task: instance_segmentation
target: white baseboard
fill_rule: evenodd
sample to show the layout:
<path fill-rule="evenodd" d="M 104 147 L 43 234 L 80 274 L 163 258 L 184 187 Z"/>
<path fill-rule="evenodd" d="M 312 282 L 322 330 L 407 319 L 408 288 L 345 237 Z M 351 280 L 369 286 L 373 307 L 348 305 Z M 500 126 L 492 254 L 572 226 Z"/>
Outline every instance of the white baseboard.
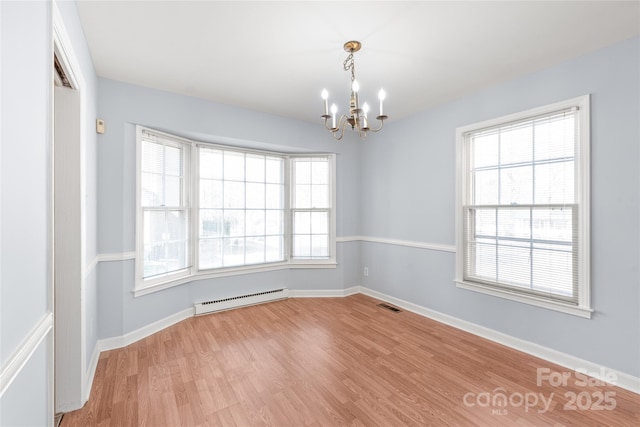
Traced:
<path fill-rule="evenodd" d="M 348 288 L 344 289 L 326 290 L 290 290 L 289 293 L 290 297 L 295 298 L 322 298 L 343 297 L 355 294 L 360 292 L 360 286 L 355 286 Z"/>
<path fill-rule="evenodd" d="M 606 367 L 579 358 L 541 345 L 530 342 L 451 316 L 444 314 L 392 296 L 361 286 L 359 291 L 364 294 L 393 304 L 406 310 L 495 342 L 540 358 L 574 371 L 585 373 L 600 380 L 606 380 L 609 375 L 614 374 L 616 379 L 615 385 L 632 392 L 640 394 L 640 378 Z"/>
<path fill-rule="evenodd" d="M 100 356 L 99 343 L 97 342 L 94 348 L 91 359 L 87 368 L 85 375 L 83 387 L 83 405 L 89 400 L 93 382 L 99 359 Z"/>
<path fill-rule="evenodd" d="M 322 298 L 343 297 L 360 293 L 388 302 L 409 311 L 506 346 L 532 355 L 572 370 L 586 373 L 598 379 L 605 380 L 602 376 L 615 374 L 616 378 L 615 385 L 640 395 L 640 378 L 612 369 L 533 343 L 433 310 L 421 306 L 362 286 L 353 286 L 345 289 L 327 290 L 290 290 L 290 298 Z M 194 308 L 189 308 L 180 312 L 157 321 L 122 336 L 99 340 L 89 368 L 91 375 L 87 374 L 85 390 L 90 390 L 100 352 L 123 347 L 164 329 L 176 323 L 194 315 Z"/>
<path fill-rule="evenodd" d="M 145 326 L 119 337 L 115 337 L 99 340 L 97 346 L 99 352 L 106 351 L 118 348 L 124 347 L 162 330 L 194 315 L 194 308 L 190 307 L 179 312 Z"/>

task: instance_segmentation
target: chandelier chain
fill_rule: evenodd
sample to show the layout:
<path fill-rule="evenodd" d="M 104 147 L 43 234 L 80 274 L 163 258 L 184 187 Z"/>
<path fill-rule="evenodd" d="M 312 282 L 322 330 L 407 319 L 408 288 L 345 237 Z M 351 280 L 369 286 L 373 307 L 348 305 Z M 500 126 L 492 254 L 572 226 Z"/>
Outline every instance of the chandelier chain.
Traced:
<path fill-rule="evenodd" d="M 355 65 L 353 53 L 350 53 L 343 63 L 343 67 L 345 71 L 351 71 L 351 81 L 353 82 L 355 79 Z"/>

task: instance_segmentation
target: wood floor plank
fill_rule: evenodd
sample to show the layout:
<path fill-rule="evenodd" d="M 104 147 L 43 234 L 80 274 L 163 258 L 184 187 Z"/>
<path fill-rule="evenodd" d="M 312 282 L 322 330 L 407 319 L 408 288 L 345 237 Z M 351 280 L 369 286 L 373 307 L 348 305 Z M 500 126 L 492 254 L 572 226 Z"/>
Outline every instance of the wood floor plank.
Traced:
<path fill-rule="evenodd" d="M 377 306 L 378 301 L 362 294 L 343 298 L 291 299 L 191 318 L 124 348 L 105 352 L 100 355 L 89 402 L 79 410 L 64 415 L 62 427 L 141 426 L 279 426 L 528 426 L 640 426 L 640 395 L 603 383 L 582 384 L 574 372 L 542 360 L 409 312 L 396 313 Z M 541 368 L 552 374 L 569 376 L 566 383 L 558 386 L 537 379 Z"/>

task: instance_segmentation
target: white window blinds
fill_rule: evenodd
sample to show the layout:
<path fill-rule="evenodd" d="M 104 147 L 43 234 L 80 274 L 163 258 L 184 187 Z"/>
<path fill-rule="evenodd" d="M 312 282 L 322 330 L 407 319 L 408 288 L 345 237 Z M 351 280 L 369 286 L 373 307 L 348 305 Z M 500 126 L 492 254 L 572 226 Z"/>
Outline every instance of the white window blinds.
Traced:
<path fill-rule="evenodd" d="M 490 127 L 470 131 L 464 134 L 464 146 L 466 191 L 462 200 L 463 264 L 463 280 L 499 288 L 508 292 L 514 292 L 575 305 L 579 303 L 580 220 L 576 180 L 578 176 L 579 132 L 577 108 L 572 107 Z"/>

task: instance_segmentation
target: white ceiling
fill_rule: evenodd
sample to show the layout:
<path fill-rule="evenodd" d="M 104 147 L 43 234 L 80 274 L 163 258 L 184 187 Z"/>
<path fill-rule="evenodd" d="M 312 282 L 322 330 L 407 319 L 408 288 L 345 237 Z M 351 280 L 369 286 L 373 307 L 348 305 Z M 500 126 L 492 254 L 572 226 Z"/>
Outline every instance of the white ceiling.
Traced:
<path fill-rule="evenodd" d="M 356 75 L 362 89 L 360 98 L 376 106 L 376 93 L 382 86 L 388 94 L 384 112 L 394 120 L 460 97 L 470 92 L 562 61 L 640 34 L 640 1 L 502 1 L 357 1 L 353 2 L 303 1 L 78 1 L 78 9 L 95 67 L 99 76 L 308 121 L 320 121 L 322 105 L 320 93 L 325 86 L 342 112 L 346 110 L 350 76 L 342 69 L 347 53 L 343 51 L 343 43 L 351 39 L 363 42 L 363 49 L 356 54 Z"/>

